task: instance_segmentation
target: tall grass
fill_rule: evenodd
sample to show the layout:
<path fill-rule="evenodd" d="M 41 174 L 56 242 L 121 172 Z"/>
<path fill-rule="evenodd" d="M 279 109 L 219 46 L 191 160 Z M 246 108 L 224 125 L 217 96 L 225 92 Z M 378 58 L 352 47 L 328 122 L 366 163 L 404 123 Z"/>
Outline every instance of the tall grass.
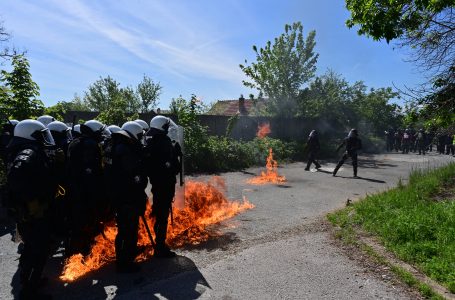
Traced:
<path fill-rule="evenodd" d="M 330 220 L 344 227 L 352 225 L 360 226 L 366 230 L 379 236 L 387 248 L 393 251 L 400 258 L 415 265 L 430 277 L 448 287 L 451 292 L 455 292 L 455 163 L 435 170 L 419 171 L 412 172 L 408 185 L 402 185 L 392 190 L 376 195 L 371 195 L 353 205 L 349 210 L 341 211 L 329 217 Z"/>

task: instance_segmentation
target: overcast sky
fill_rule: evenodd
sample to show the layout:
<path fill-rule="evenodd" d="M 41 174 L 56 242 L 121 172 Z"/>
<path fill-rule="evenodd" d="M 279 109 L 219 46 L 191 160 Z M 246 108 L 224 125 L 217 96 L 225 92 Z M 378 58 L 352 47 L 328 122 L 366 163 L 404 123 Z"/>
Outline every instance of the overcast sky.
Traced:
<path fill-rule="evenodd" d="M 48 0 L 23 1 L 19 0 L 2 0 L 0 15 L 5 27 L 12 35 L 10 45 L 27 52 L 33 78 L 41 88 L 41 100 L 48 106 L 62 100 L 70 101 L 75 93 L 82 95 L 89 85 L 101 77 L 109 75 L 125 86 L 136 86 L 145 74 L 163 86 L 163 92 L 160 98 L 160 108 L 167 109 L 171 99 L 181 95 L 188 99 L 193 92 L 207 104 L 220 99 L 237 99 L 242 92 L 246 97 L 252 91 L 242 85 L 243 74 L 238 65 L 246 60 L 254 59 L 253 45 L 260 47 L 284 32 L 284 25 L 299 21 L 303 24 L 305 37 L 310 30 L 316 30 L 316 50 L 319 54 L 318 75 L 330 68 L 352 82 L 363 80 L 369 87 L 404 86 L 413 86 L 424 79 L 410 63 L 403 62 L 407 54 L 402 50 L 397 50 L 384 42 L 375 42 L 347 28 L 345 22 L 349 15 L 343 1 L 329 0 L 288 0 L 275 1 L 253 0 L 215 0 L 167 1 L 127 0 L 120 1 Z"/>

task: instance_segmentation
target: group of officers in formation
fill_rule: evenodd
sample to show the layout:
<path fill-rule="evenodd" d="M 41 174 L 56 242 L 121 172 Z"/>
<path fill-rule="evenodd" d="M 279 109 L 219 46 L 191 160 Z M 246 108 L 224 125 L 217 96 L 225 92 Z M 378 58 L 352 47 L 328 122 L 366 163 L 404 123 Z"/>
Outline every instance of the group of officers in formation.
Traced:
<path fill-rule="evenodd" d="M 439 154 L 455 155 L 455 134 L 451 134 L 447 131 L 441 131 L 437 134 L 433 131 L 425 131 L 422 129 L 416 131 L 412 129 L 404 129 L 406 130 L 399 129 L 395 130 L 391 129 L 384 132 L 386 144 L 386 151 L 390 152 L 392 151 L 401 152 L 406 155 L 410 152 L 416 153 L 420 155 L 424 155 L 429 151 L 433 151 L 433 145 L 436 145 L 436 149 Z"/>
<path fill-rule="evenodd" d="M 137 247 L 139 218 L 144 216 L 147 200 L 146 187 L 150 181 L 153 196 L 152 215 L 155 219 L 154 227 L 155 239 L 152 243 L 155 257 L 166 258 L 176 256 L 165 243 L 169 216 L 175 192 L 176 176 L 182 169 L 182 152 L 179 142 L 170 138 L 168 134 L 169 128 L 176 125 L 170 118 L 158 115 L 148 123 L 142 120 L 128 121 L 120 127 L 113 125 L 107 126 L 96 119 L 71 127 L 49 116 L 42 116 L 35 120 L 10 120 L 4 125 L 0 140 L 0 154 L 6 168 L 7 181 L 2 194 L 3 203 L 16 222 L 17 232 L 21 238 L 23 245 L 19 261 L 19 274 L 21 286 L 20 299 L 38 299 L 43 282 L 42 274 L 47 258 L 58 245 L 63 243 L 67 258 L 76 253 L 88 254 L 94 238 L 103 231 L 103 223 L 115 219 L 118 230 L 115 242 L 117 272 L 136 272 L 141 268 L 134 262 L 139 251 Z"/>

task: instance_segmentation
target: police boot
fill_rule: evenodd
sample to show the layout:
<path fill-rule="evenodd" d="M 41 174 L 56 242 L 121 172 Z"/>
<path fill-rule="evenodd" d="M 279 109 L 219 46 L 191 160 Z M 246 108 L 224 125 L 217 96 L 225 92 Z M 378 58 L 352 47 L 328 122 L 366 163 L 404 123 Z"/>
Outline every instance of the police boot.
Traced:
<path fill-rule="evenodd" d="M 170 249 L 167 245 L 163 244 L 159 245 L 157 245 L 154 251 L 154 257 L 159 258 L 171 258 L 176 257 L 176 253 L 170 250 Z"/>
<path fill-rule="evenodd" d="M 305 169 L 303 170 L 308 171 L 310 170 L 310 168 L 311 162 L 309 161 L 307 164 Z"/>
<path fill-rule="evenodd" d="M 353 174 L 354 176 L 352 177 L 357 178 L 358 178 L 357 173 L 357 166 L 354 166 L 353 169 Z"/>
<path fill-rule="evenodd" d="M 342 164 L 338 163 L 334 170 L 332 174 L 334 176 L 336 176 L 336 174 L 341 166 L 341 165 Z"/>

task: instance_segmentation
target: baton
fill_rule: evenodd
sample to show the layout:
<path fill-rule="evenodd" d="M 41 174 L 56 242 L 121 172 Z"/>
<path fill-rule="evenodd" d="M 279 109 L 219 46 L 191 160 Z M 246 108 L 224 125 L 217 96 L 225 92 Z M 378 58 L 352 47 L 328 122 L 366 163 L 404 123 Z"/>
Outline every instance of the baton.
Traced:
<path fill-rule="evenodd" d="M 156 248 L 156 245 L 151 234 L 151 232 L 144 216 L 145 215 L 141 215 L 141 218 L 143 222 L 146 229 L 148 235 L 150 239 L 152 247 L 155 248 Z"/>

